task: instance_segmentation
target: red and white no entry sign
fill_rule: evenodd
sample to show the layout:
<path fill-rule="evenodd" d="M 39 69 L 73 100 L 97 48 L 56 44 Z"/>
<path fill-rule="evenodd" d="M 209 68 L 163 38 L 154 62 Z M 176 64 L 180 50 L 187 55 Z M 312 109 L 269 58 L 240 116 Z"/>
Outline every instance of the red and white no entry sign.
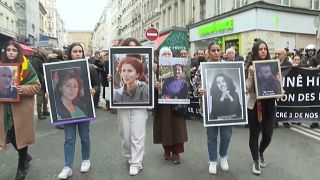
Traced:
<path fill-rule="evenodd" d="M 152 27 L 150 29 L 149 27 L 146 31 L 145 36 L 147 40 L 153 42 L 151 41 L 155 41 L 159 36 L 159 33 L 157 29 Z"/>

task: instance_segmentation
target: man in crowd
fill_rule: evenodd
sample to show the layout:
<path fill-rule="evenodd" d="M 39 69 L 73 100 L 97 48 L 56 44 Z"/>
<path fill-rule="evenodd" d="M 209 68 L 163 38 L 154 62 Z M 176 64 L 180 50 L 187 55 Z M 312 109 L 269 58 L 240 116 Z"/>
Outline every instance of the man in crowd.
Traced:
<path fill-rule="evenodd" d="M 43 47 L 39 47 L 38 46 L 37 51 L 32 59 L 32 65 L 34 69 L 35 69 L 38 76 L 39 80 L 41 84 L 41 89 L 37 95 L 37 107 L 38 119 L 41 120 L 46 119 L 45 115 L 46 116 L 50 115 L 49 111 L 48 113 L 47 104 L 48 102 L 46 98 L 45 97 L 45 91 L 46 93 L 44 74 L 43 67 L 43 63 L 45 63 L 47 62 L 46 53 L 46 49 Z"/>

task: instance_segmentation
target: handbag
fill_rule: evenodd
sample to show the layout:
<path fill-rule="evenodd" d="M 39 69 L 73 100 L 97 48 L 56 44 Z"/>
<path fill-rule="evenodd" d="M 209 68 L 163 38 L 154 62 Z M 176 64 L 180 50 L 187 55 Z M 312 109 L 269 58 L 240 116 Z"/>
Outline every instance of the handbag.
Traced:
<path fill-rule="evenodd" d="M 179 104 L 177 105 L 172 105 L 172 110 L 173 112 L 182 116 L 186 116 L 188 112 L 188 111 L 187 107 L 188 108 L 186 104 Z"/>

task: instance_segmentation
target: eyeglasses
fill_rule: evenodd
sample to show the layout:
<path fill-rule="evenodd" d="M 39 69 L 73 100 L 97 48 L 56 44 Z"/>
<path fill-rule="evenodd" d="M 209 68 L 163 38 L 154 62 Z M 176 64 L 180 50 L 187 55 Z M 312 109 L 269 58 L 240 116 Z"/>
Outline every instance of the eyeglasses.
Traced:
<path fill-rule="evenodd" d="M 209 50 L 212 52 L 220 52 L 220 49 L 211 49 L 213 50 Z"/>

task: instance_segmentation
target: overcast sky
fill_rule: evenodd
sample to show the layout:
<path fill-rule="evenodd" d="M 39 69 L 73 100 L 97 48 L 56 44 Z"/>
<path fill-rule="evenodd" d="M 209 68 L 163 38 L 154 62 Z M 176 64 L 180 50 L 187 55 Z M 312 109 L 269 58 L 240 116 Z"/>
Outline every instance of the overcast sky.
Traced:
<path fill-rule="evenodd" d="M 99 20 L 102 14 L 103 10 L 106 5 L 108 1 L 109 0 L 56 0 L 58 12 L 60 15 L 65 24 L 65 28 L 68 30 L 89 30 L 93 31 L 96 24 Z"/>

